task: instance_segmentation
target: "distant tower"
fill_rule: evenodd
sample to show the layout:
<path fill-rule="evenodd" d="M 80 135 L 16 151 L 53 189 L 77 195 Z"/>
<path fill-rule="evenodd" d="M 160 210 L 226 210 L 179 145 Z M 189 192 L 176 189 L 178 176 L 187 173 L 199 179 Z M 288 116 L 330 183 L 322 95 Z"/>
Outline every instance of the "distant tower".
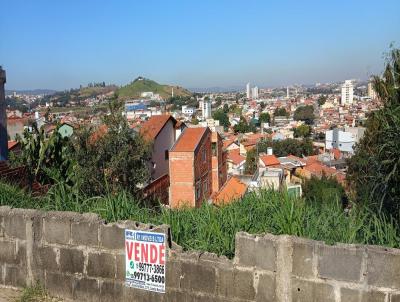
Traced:
<path fill-rule="evenodd" d="M 246 88 L 246 96 L 249 100 L 251 98 L 251 94 L 250 83 L 247 83 Z"/>
<path fill-rule="evenodd" d="M 346 80 L 342 86 L 341 93 L 341 104 L 352 104 L 353 102 L 353 84 L 351 80 Z"/>
<path fill-rule="evenodd" d="M 5 90 L 4 86 L 6 82 L 6 74 L 5 69 L 4 71 L 0 65 L 0 161 L 3 161 L 8 159 L 8 148 L 7 127 L 7 118 L 6 111 L 5 94 Z"/>
<path fill-rule="evenodd" d="M 375 89 L 374 89 L 372 81 L 369 81 L 367 88 L 368 87 L 367 93 L 368 91 L 368 97 L 370 97 L 372 99 L 376 99 L 377 97 L 377 95 Z"/>
<path fill-rule="evenodd" d="M 172 91 L 171 94 L 173 98 L 174 96 L 174 90 L 172 86 Z"/>
<path fill-rule="evenodd" d="M 287 86 L 287 96 L 285 96 L 289 99 L 290 98 L 289 91 L 289 86 Z"/>
<path fill-rule="evenodd" d="M 211 118 L 212 114 L 211 107 L 211 100 L 207 98 L 206 98 L 202 101 L 201 106 L 202 104 L 202 116 L 203 120 L 205 120 Z"/>
<path fill-rule="evenodd" d="M 258 99 L 258 97 L 259 91 L 257 86 L 256 86 L 251 89 L 252 93 L 252 99 Z"/>

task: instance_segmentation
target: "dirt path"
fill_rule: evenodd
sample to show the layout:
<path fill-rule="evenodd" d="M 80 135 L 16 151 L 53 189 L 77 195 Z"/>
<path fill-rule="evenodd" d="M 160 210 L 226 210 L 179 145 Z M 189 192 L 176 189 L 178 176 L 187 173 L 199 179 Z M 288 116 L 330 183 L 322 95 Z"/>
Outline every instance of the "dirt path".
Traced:
<path fill-rule="evenodd" d="M 0 288 L 0 302 L 12 302 L 17 301 L 17 299 L 21 296 L 21 292 L 22 291 L 13 289 L 7 288 Z"/>

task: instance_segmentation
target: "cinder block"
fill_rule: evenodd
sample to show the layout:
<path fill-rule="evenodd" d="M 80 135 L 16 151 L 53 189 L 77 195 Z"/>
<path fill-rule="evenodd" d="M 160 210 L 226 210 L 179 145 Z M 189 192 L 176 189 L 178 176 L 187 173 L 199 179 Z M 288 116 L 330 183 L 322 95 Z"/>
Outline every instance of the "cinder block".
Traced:
<path fill-rule="evenodd" d="M 26 244 L 25 242 L 17 241 L 16 244 L 16 261 L 15 263 L 20 266 L 25 267 L 27 262 L 27 255 Z"/>
<path fill-rule="evenodd" d="M 367 250 L 368 254 L 367 269 L 367 276 L 368 284 L 371 285 L 384 287 L 388 287 L 396 289 L 400 289 L 400 251 L 393 249 L 387 249 L 376 247 L 369 247 Z"/>
<path fill-rule="evenodd" d="M 100 297 L 100 289 L 98 280 L 94 279 L 84 278 L 80 278 L 82 279 L 76 279 L 74 283 L 73 294 L 74 299 L 78 301 L 94 302 L 98 302 L 98 301 Z"/>
<path fill-rule="evenodd" d="M 47 272 L 46 275 L 46 283 L 45 285 L 48 292 L 53 296 L 61 297 L 65 299 L 73 299 L 73 287 L 74 281 L 72 276 L 59 273 L 51 273 Z"/>
<path fill-rule="evenodd" d="M 265 274 L 260 274 L 254 278 L 258 278 L 258 284 L 257 288 L 256 299 L 254 299 L 258 302 L 275 302 L 276 300 L 275 288 L 276 286 L 275 281 L 275 277 L 271 275 Z"/>
<path fill-rule="evenodd" d="M 390 300 L 388 301 L 393 302 L 400 302 L 400 294 L 391 294 Z"/>
<path fill-rule="evenodd" d="M 24 287 L 27 285 L 26 280 L 27 275 L 26 268 L 19 267 L 15 266 L 11 266 L 5 265 L 5 269 L 4 284 L 7 285 L 17 287 Z"/>
<path fill-rule="evenodd" d="M 125 281 L 125 255 L 116 255 L 116 279 L 123 282 Z"/>
<path fill-rule="evenodd" d="M 97 222 L 77 221 L 79 222 L 73 222 L 71 225 L 71 232 L 72 244 L 78 245 L 93 246 L 97 246 L 98 244 L 98 235 L 99 223 Z"/>
<path fill-rule="evenodd" d="M 360 302 L 361 296 L 361 294 L 359 290 L 352 289 L 346 288 L 341 288 L 340 290 L 341 300 L 339 301 L 348 302 Z"/>
<path fill-rule="evenodd" d="M 40 247 L 42 246 L 34 246 L 33 251 L 33 269 L 41 270 L 54 271 L 58 271 L 58 265 L 56 261 L 57 255 L 56 250 L 52 247 L 46 246 Z"/>
<path fill-rule="evenodd" d="M 2 263 L 15 264 L 16 262 L 16 254 L 15 256 L 16 248 L 16 243 L 12 241 L 5 240 L 1 240 L 0 243 L 0 263 Z"/>
<path fill-rule="evenodd" d="M 94 253 L 89 253 L 88 258 L 87 272 L 88 276 L 96 277 L 109 278 L 114 279 L 115 277 L 115 256 L 111 254 L 105 253 L 96 254 Z"/>
<path fill-rule="evenodd" d="M 173 261 L 171 260 L 166 262 L 166 286 L 169 290 L 169 288 L 174 288 L 179 289 L 182 275 L 182 271 L 181 262 L 179 261 Z"/>
<path fill-rule="evenodd" d="M 258 237 L 252 236 L 242 232 L 236 234 L 236 260 L 240 266 L 254 266 L 258 269 L 271 271 L 276 272 L 276 247 L 275 236 L 268 234 L 262 237 Z"/>
<path fill-rule="evenodd" d="M 76 273 L 83 273 L 84 265 L 84 256 L 83 251 L 75 249 L 65 248 L 61 248 L 60 251 L 60 268 L 61 272 Z"/>
<path fill-rule="evenodd" d="M 294 238 L 293 243 L 293 249 L 292 272 L 293 274 L 302 277 L 307 277 L 309 278 L 314 277 L 313 268 L 314 246 L 314 241 L 297 238 Z"/>
<path fill-rule="evenodd" d="M 216 290 L 216 275 L 215 268 L 198 264 L 194 262 L 183 262 L 181 268 L 182 272 L 181 289 L 193 292 L 201 292 L 210 294 L 214 294 Z"/>
<path fill-rule="evenodd" d="M 306 281 L 294 278 L 292 278 L 292 302 L 304 302 L 313 301 L 335 302 L 335 297 L 333 288 L 331 285 L 324 283 L 317 283 L 310 281 Z"/>
<path fill-rule="evenodd" d="M 125 239 L 124 228 L 122 228 L 115 224 L 112 224 L 108 225 L 100 225 L 100 246 L 109 249 L 117 249 L 124 250 L 125 246 Z"/>
<path fill-rule="evenodd" d="M 217 273 L 218 279 L 218 294 L 225 297 L 232 298 L 237 298 L 249 300 L 253 300 L 255 296 L 254 282 L 253 277 L 253 271 L 246 271 L 235 269 L 229 269 L 220 268 Z"/>
<path fill-rule="evenodd" d="M 23 240 L 27 239 L 26 238 L 26 230 L 27 218 L 20 214 L 16 215 L 15 214 L 14 212 L 11 212 L 9 216 L 6 216 L 3 218 L 4 232 L 6 236 L 11 237 L 17 238 Z"/>
<path fill-rule="evenodd" d="M 44 223 L 44 236 L 45 240 L 49 243 L 64 244 L 69 244 L 70 240 L 70 234 L 71 222 L 69 218 L 52 217 L 50 216 L 45 218 Z"/>
<path fill-rule="evenodd" d="M 362 257 L 363 259 L 363 251 L 361 248 L 345 246 L 332 246 L 322 245 L 319 247 L 318 258 L 318 276 L 322 278 L 327 278 L 337 280 L 359 282 L 360 280 Z"/>
<path fill-rule="evenodd" d="M 108 302 L 113 301 L 117 302 L 118 301 L 122 301 L 123 294 L 124 288 L 124 284 L 122 283 L 106 281 L 101 281 L 100 284 L 100 302 Z"/>

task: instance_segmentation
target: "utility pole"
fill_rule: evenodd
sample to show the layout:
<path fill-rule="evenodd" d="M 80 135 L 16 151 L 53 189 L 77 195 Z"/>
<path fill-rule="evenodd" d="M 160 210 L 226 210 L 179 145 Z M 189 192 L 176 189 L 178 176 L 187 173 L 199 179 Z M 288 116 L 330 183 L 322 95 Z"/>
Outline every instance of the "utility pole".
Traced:
<path fill-rule="evenodd" d="M 0 65 L 0 161 L 4 161 L 8 159 L 8 145 L 7 122 L 7 117 L 6 111 L 5 92 L 4 85 L 6 82 L 6 73 Z"/>

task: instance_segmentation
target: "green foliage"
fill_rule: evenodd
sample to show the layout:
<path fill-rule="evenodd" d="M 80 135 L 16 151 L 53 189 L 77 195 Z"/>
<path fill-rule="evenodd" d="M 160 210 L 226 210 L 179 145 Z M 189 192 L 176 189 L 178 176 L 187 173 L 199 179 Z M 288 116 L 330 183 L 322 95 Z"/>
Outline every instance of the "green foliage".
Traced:
<path fill-rule="evenodd" d="M 324 105 L 327 99 L 327 96 L 323 95 L 321 95 L 318 99 L 317 101 L 319 106 L 320 106 Z"/>
<path fill-rule="evenodd" d="M 266 106 L 265 102 L 260 102 L 260 106 L 261 110 L 264 110 Z"/>
<path fill-rule="evenodd" d="M 257 168 L 257 159 L 258 161 L 257 154 L 255 147 L 254 149 L 249 150 L 246 155 L 245 168 L 244 173 L 246 174 L 253 175 L 255 172 Z"/>
<path fill-rule="evenodd" d="M 400 49 L 392 49 L 387 61 L 386 67 L 382 77 L 374 77 L 374 88 L 384 104 L 383 108 L 370 114 L 366 124 L 366 131 L 364 136 L 356 147 L 354 156 L 349 160 L 348 175 L 348 180 L 355 192 L 357 200 L 368 204 L 377 211 L 383 210 L 393 215 L 398 218 L 400 217 L 400 105 Z"/>
<path fill-rule="evenodd" d="M 296 128 L 294 128 L 294 137 L 299 138 L 305 138 L 310 136 L 311 132 L 311 127 L 308 125 L 304 124 L 302 125 L 301 125 Z"/>
<path fill-rule="evenodd" d="M 228 113 L 229 112 L 229 108 L 228 104 L 225 103 L 223 106 L 223 109 L 224 113 Z"/>
<path fill-rule="evenodd" d="M 240 231 L 258 234 L 266 232 L 274 234 L 286 234 L 300 236 L 323 241 L 331 244 L 337 242 L 367 244 L 377 244 L 392 247 L 400 247 L 400 234 L 398 222 L 383 214 L 376 214 L 364 207 L 353 207 L 348 213 L 344 212 L 341 202 L 332 201 L 328 202 L 306 202 L 302 199 L 294 199 L 282 193 L 274 191 L 263 191 L 250 193 L 241 200 L 220 208 L 204 203 L 202 207 L 193 209 L 171 210 L 163 208 L 149 209 L 142 206 L 132 198 L 130 194 L 121 191 L 114 194 L 110 194 L 100 197 L 86 199 L 82 197 L 71 198 L 64 195 L 63 190 L 55 190 L 52 195 L 34 199 L 0 182 L 0 205 L 8 205 L 15 207 L 32 208 L 50 210 L 69 210 L 81 212 L 93 212 L 110 222 L 120 220 L 129 220 L 155 224 L 167 224 L 171 226 L 173 240 L 187 250 L 196 250 L 212 252 L 233 258 L 235 250 L 235 234 Z M 60 208 L 58 200 L 67 201 L 62 203 L 65 207 Z"/>
<path fill-rule="evenodd" d="M 212 115 L 215 120 L 219 120 L 221 126 L 224 126 L 225 132 L 229 128 L 231 124 L 230 123 L 228 115 L 225 113 L 223 109 L 219 109 L 215 111 L 214 111 Z"/>
<path fill-rule="evenodd" d="M 320 178 L 314 177 L 314 176 L 310 179 L 305 181 L 303 185 L 303 192 L 305 200 L 309 202 L 327 202 L 325 203 L 333 202 L 337 202 L 342 203 L 345 207 L 347 198 L 345 191 L 342 185 L 334 178 L 328 177 L 324 175 Z"/>
<path fill-rule="evenodd" d="M 309 105 L 305 106 L 301 106 L 295 109 L 294 116 L 293 115 L 294 120 L 299 121 L 303 121 L 309 125 L 313 124 L 315 118 L 314 113 L 314 108 L 312 105 Z"/>
<path fill-rule="evenodd" d="M 248 123 L 246 119 L 242 116 L 241 115 L 239 123 L 234 126 L 234 132 L 237 133 L 243 133 L 254 132 L 256 131 L 256 127 L 251 123 Z"/>
<path fill-rule="evenodd" d="M 281 107 L 279 107 L 275 109 L 274 113 L 274 117 L 279 116 L 284 116 L 289 117 L 289 112 L 287 112 L 285 108 Z"/>
<path fill-rule="evenodd" d="M 271 119 L 270 114 L 266 112 L 264 112 L 260 114 L 259 117 L 259 122 L 262 123 L 270 123 Z"/>
<path fill-rule="evenodd" d="M 294 155 L 300 157 L 312 155 L 316 154 L 316 151 L 312 145 L 312 141 L 308 139 L 304 139 L 300 141 L 295 139 L 287 139 L 279 141 L 276 141 L 270 139 L 262 140 L 258 145 L 259 152 L 267 152 L 268 147 L 272 147 L 275 155 L 279 157 L 290 155 Z"/>

